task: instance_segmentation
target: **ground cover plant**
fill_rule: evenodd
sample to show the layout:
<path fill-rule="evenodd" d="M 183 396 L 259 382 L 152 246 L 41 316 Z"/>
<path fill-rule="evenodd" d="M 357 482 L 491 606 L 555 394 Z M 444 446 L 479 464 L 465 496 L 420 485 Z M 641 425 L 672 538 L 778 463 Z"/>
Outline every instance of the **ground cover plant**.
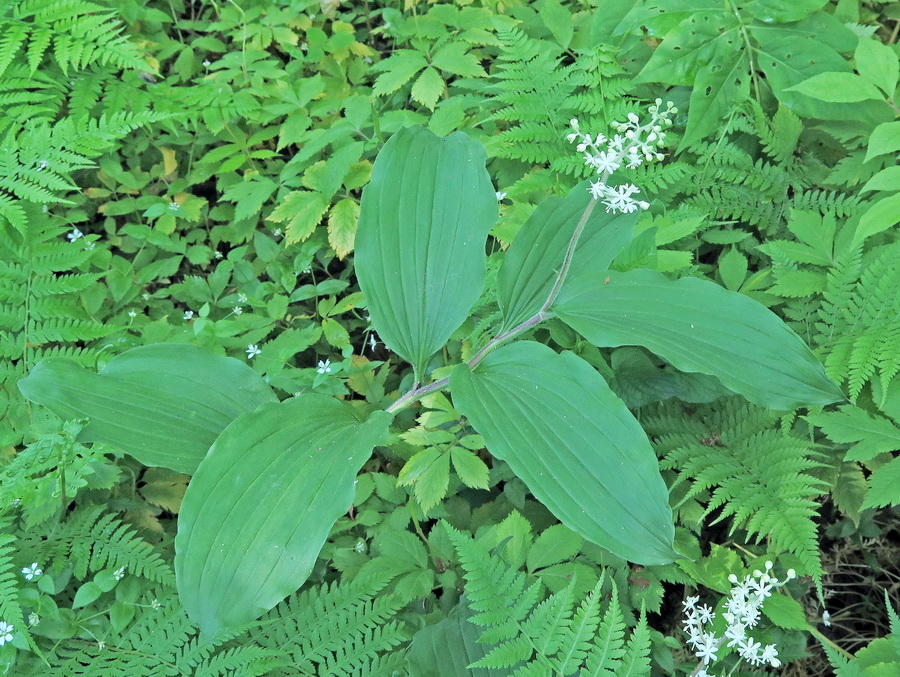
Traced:
<path fill-rule="evenodd" d="M 897 295 L 900 206 L 897 5 L 859 0 L 433 2 L 101 2 L 26 0 L 0 8 L 0 667 L 9 675 L 858 675 L 878 677 L 899 671 L 900 329 Z"/>

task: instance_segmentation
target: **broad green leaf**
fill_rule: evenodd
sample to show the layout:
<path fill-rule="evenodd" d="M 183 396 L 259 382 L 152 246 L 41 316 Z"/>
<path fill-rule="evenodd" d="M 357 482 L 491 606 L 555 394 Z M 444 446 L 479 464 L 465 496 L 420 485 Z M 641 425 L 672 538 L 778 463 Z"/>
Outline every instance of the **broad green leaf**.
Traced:
<path fill-rule="evenodd" d="M 796 91 L 819 100 L 834 103 L 853 103 L 870 99 L 884 99 L 883 94 L 873 85 L 858 75 L 852 73 L 832 72 L 818 74 L 791 87 L 787 88 L 787 91 Z"/>
<path fill-rule="evenodd" d="M 270 403 L 235 420 L 216 441 L 195 474 L 184 497 L 178 523 L 175 564 L 178 590 L 182 604 L 205 636 L 252 621 L 300 587 L 307 580 L 322 546 L 336 520 L 353 504 L 355 475 L 370 456 L 374 446 L 385 440 L 390 414 L 378 411 L 364 423 L 349 404 L 325 396 L 306 394 L 278 403 Z"/>
<path fill-rule="evenodd" d="M 363 192 L 356 242 L 355 266 L 360 286 L 365 295 L 373 325 L 386 346 L 414 365 L 420 379 L 430 356 L 442 347 L 467 316 L 482 291 L 485 272 L 485 240 L 499 213 L 495 192 L 485 167 L 486 156 L 482 145 L 459 131 L 441 139 L 420 126 L 401 129 L 386 143 L 375 161 L 371 181 Z"/>
<path fill-rule="evenodd" d="M 722 11 L 721 5 L 713 9 L 693 10 L 689 12 L 684 20 L 666 34 L 664 41 L 655 49 L 650 59 L 636 78 L 636 82 L 662 82 L 681 85 L 692 86 L 699 70 L 713 63 L 719 48 L 720 42 L 729 40 L 734 41 L 738 38 L 739 25 L 733 16 Z"/>
<path fill-rule="evenodd" d="M 484 437 L 489 452 L 508 463 L 534 494 L 561 522 L 578 534 L 621 557 L 644 564 L 670 563 L 678 556 L 673 548 L 674 530 L 667 489 L 662 480 L 655 455 L 640 425 L 592 366 L 572 353 L 558 354 L 545 345 L 524 341 L 502 347 L 489 354 L 473 371 L 461 364 L 452 371 L 450 384 L 456 407 Z"/>
<path fill-rule="evenodd" d="M 495 645 L 477 642 L 483 630 L 468 620 L 473 614 L 462 599 L 444 619 L 435 624 L 426 626 L 417 632 L 413 637 L 408 656 L 410 677 L 490 677 L 497 672 L 486 668 L 469 668 L 468 666 L 480 660 L 490 652 Z"/>
<path fill-rule="evenodd" d="M 867 162 L 873 158 L 889 153 L 894 153 L 900 150 L 900 121 L 896 121 L 882 124 L 875 128 L 870 136 L 865 161 Z"/>
<path fill-rule="evenodd" d="M 896 52 L 877 39 L 860 39 L 855 54 L 856 67 L 861 76 L 878 87 L 889 97 L 893 97 L 900 75 L 900 61 Z"/>
<path fill-rule="evenodd" d="M 539 13 L 541 20 L 553 36 L 557 43 L 564 49 L 568 48 L 572 40 L 574 33 L 573 17 L 569 8 L 562 5 L 556 0 L 544 0 L 540 8 Z"/>
<path fill-rule="evenodd" d="M 828 0 L 753 0 L 742 7 L 757 19 L 765 23 L 782 23 L 800 21 L 828 4 Z"/>
<path fill-rule="evenodd" d="M 716 40 L 716 52 L 711 63 L 697 73 L 691 93 L 688 121 L 684 136 L 678 146 L 679 152 L 719 130 L 723 119 L 727 118 L 735 106 L 749 97 L 750 81 L 744 50 L 733 33 L 726 33 Z"/>
<path fill-rule="evenodd" d="M 863 193 L 871 191 L 896 191 L 900 185 L 900 166 L 890 166 L 880 171 L 871 178 L 863 187 L 860 192 Z"/>
<path fill-rule="evenodd" d="M 861 216 L 853 239 L 854 245 L 860 244 L 867 238 L 891 228 L 900 221 L 900 193 L 895 193 L 876 202 Z"/>
<path fill-rule="evenodd" d="M 704 373 L 717 377 L 728 388 L 757 404 L 779 410 L 830 403 L 844 398 L 837 386 L 827 377 L 821 364 L 798 335 L 768 309 L 743 294 L 728 291 L 712 282 L 695 278 L 683 278 L 673 282 L 657 271 L 633 270 L 626 273 L 609 272 L 605 275 L 584 275 L 567 284 L 553 309 L 558 316 L 596 345 L 602 347 L 642 345 L 683 371 Z"/>
<path fill-rule="evenodd" d="M 113 358 L 99 373 L 89 372 L 69 359 L 53 358 L 41 361 L 18 386 L 27 399 L 45 406 L 63 419 L 86 418 L 91 421 L 81 434 L 80 440 L 106 443 L 131 455 L 147 466 L 159 466 L 190 474 L 194 471 L 220 433 L 237 417 L 277 398 L 256 371 L 237 359 L 214 355 L 194 345 L 169 343 L 137 347 Z"/>
<path fill-rule="evenodd" d="M 498 302 L 504 317 L 503 329 L 508 330 L 526 320 L 538 312 L 548 297 L 561 266 L 570 240 L 591 198 L 588 181 L 578 184 L 564 199 L 552 195 L 541 202 L 519 231 L 507 251 L 498 275 Z M 587 269 L 604 270 L 629 241 L 638 217 L 638 213 L 626 214 L 604 212 L 602 205 L 596 204 L 579 240 L 569 275 L 575 275 Z"/>

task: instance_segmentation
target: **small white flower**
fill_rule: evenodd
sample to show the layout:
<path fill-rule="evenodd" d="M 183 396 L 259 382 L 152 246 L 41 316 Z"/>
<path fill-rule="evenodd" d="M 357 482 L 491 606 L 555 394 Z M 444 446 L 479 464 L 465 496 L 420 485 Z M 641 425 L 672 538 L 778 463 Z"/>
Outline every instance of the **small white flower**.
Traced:
<path fill-rule="evenodd" d="M 13 637 L 14 626 L 4 621 L 0 623 L 0 646 L 2 646 L 8 642 L 12 641 Z"/>
<path fill-rule="evenodd" d="M 74 228 L 67 236 L 70 242 L 74 242 L 85 235 L 77 228 Z"/>
<path fill-rule="evenodd" d="M 496 193 L 496 197 L 498 201 L 501 201 L 506 198 L 507 194 L 506 192 L 497 191 Z"/>
<path fill-rule="evenodd" d="M 280 228 L 276 228 L 273 232 L 274 237 L 281 237 L 282 235 L 282 229 Z"/>
<path fill-rule="evenodd" d="M 28 617 L 28 622 L 30 626 L 37 626 L 40 622 L 40 618 L 36 612 L 31 612 Z"/>
<path fill-rule="evenodd" d="M 258 355 L 262 353 L 261 349 L 257 345 L 253 344 L 249 344 L 246 350 L 247 355 L 249 360 Z"/>
<path fill-rule="evenodd" d="M 186 310 L 183 315 L 183 319 L 187 321 L 193 319 L 194 313 L 194 311 L 190 310 Z"/>
<path fill-rule="evenodd" d="M 41 159 L 38 164 L 37 171 L 41 171 L 47 168 L 48 164 L 49 164 L 48 161 Z"/>
<path fill-rule="evenodd" d="M 239 303 L 245 303 L 248 301 L 248 297 L 244 294 L 243 293 L 239 293 L 237 298 Z"/>
<path fill-rule="evenodd" d="M 373 352 L 375 351 L 377 344 L 374 334 L 370 334 L 369 341 L 370 351 Z"/>
<path fill-rule="evenodd" d="M 218 251 L 217 250 L 214 254 L 214 257 L 217 259 L 222 259 L 223 257 L 223 256 L 222 252 Z"/>
<path fill-rule="evenodd" d="M 171 201 L 168 206 L 168 210 L 174 211 L 178 210 L 180 206 L 177 202 L 173 201 Z"/>
<path fill-rule="evenodd" d="M 33 562 L 29 567 L 23 568 L 21 572 L 26 580 L 30 581 L 41 576 L 43 572 L 38 566 L 37 562 Z"/>
<path fill-rule="evenodd" d="M 243 312 L 243 308 L 240 306 L 235 306 L 233 309 L 233 313 L 236 315 L 241 315 Z"/>
<path fill-rule="evenodd" d="M 105 642 L 103 641 L 98 641 L 98 651 L 103 651 L 105 648 Z"/>
<path fill-rule="evenodd" d="M 114 571 L 113 574 L 115 580 L 119 581 L 124 578 L 125 574 L 126 567 L 122 566 Z"/>
<path fill-rule="evenodd" d="M 204 68 L 208 68 L 211 66 L 211 62 L 207 59 L 202 62 L 202 64 Z"/>
<path fill-rule="evenodd" d="M 162 604 L 157 600 L 159 599 L 153 599 L 150 605 L 154 610 L 158 610 L 162 608 Z"/>
<path fill-rule="evenodd" d="M 133 319 L 136 318 L 136 317 L 138 313 L 134 309 L 130 309 L 128 313 L 128 316 Z"/>
<path fill-rule="evenodd" d="M 697 608 L 697 615 L 699 623 L 703 624 L 710 623 L 715 618 L 715 614 L 710 606 L 706 605 L 702 605 Z"/>
<path fill-rule="evenodd" d="M 683 603 L 683 607 L 685 610 L 690 609 L 695 609 L 696 605 L 699 600 L 699 596 L 688 596 Z"/>
<path fill-rule="evenodd" d="M 777 659 L 778 653 L 774 644 L 770 644 L 765 646 L 760 657 L 760 661 L 764 663 L 769 663 L 771 667 L 777 668 L 781 665 L 781 661 Z"/>
<path fill-rule="evenodd" d="M 717 638 L 713 633 L 704 633 L 702 643 L 695 650 L 695 655 L 702 660 L 705 665 L 715 660 L 719 645 Z"/>
<path fill-rule="evenodd" d="M 823 612 L 822 616 L 822 620 L 824 624 L 827 628 L 831 626 L 830 618 L 830 614 L 827 610 Z"/>
<path fill-rule="evenodd" d="M 333 372 L 330 365 L 330 360 L 326 359 L 326 360 L 318 362 L 318 366 L 316 370 L 318 374 L 325 374 Z"/>

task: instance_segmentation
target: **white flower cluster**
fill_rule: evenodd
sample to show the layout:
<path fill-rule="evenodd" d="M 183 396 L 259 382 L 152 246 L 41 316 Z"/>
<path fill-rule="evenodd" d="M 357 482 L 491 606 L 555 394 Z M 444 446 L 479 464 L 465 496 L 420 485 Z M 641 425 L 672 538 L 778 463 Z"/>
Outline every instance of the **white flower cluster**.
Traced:
<path fill-rule="evenodd" d="M 761 614 L 760 610 L 766 598 L 771 596 L 773 589 L 783 585 L 796 576 L 793 569 L 788 570 L 785 580 L 781 581 L 771 575 L 772 562 L 766 562 L 764 572 L 756 570 L 741 581 L 733 574 L 728 577 L 733 586 L 721 617 L 729 624 L 722 637 L 703 627 L 712 623 L 716 615 L 708 605 L 698 605 L 699 596 L 689 596 L 683 604 L 686 616 L 683 623 L 689 636 L 688 643 L 702 664 L 692 673 L 692 677 L 713 677 L 707 670 L 707 666 L 716 660 L 718 650 L 727 642 L 727 647 L 736 647 L 740 656 L 755 666 L 768 665 L 776 668 L 781 665 L 775 644 L 763 646 L 747 634 L 747 630 L 756 626 Z"/>
<path fill-rule="evenodd" d="M 595 169 L 600 175 L 599 179 L 591 183 L 590 192 L 594 198 L 602 200 L 607 212 L 619 212 L 628 213 L 649 207 L 649 203 L 634 199 L 633 195 L 639 194 L 640 190 L 633 184 L 610 186 L 607 182 L 608 177 L 624 164 L 628 168 L 635 168 L 645 161 L 662 160 L 664 156 L 658 149 L 663 146 L 666 136 L 664 128 L 672 124 L 671 116 L 678 112 L 672 103 L 668 101 L 666 110 L 661 110 L 662 100 L 658 99 L 648 108 L 652 119 L 646 124 L 641 124 L 639 117 L 630 112 L 625 123 L 613 122 L 612 125 L 617 132 L 610 140 L 601 134 L 594 136 L 580 132 L 578 119 L 574 118 L 569 122 L 573 131 L 567 137 L 569 142 L 578 142 L 576 150 L 584 155 L 585 164 Z"/>

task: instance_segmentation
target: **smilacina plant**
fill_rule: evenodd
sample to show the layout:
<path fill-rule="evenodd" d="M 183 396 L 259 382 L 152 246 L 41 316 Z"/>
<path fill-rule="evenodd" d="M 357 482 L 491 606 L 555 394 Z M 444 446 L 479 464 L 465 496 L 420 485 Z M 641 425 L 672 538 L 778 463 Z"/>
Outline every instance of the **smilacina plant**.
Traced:
<path fill-rule="evenodd" d="M 355 476 L 377 445 L 385 443 L 393 413 L 431 392 L 449 387 L 456 407 L 483 436 L 489 452 L 508 463 L 535 496 L 569 528 L 623 558 L 646 565 L 670 562 L 677 557 L 667 490 L 645 432 L 597 371 L 576 354 L 515 337 L 554 316 L 600 347 L 643 345 L 682 371 L 712 375 L 754 403 L 782 410 L 837 401 L 843 397 L 804 342 L 770 311 L 749 298 L 699 278 L 670 279 L 653 270 L 608 271 L 612 260 L 628 243 L 641 208 L 635 185 L 610 185 L 609 178 L 619 167 L 657 158 L 672 108 L 662 111 L 658 100 L 646 125 L 632 114 L 611 139 L 582 133 L 573 119 L 570 137 L 600 177 L 575 187 L 565 198 L 549 197 L 537 207 L 506 253 L 496 284 L 502 328 L 469 362 L 453 367 L 449 377 L 427 383 L 429 361 L 464 321 L 483 290 L 486 239 L 497 218 L 497 204 L 482 145 L 460 131 L 442 139 L 421 127 L 402 128 L 382 147 L 362 199 L 354 265 L 376 330 L 386 346 L 413 366 L 415 385 L 384 412 L 365 403 L 306 393 L 279 402 L 268 385 L 244 363 L 185 344 L 139 346 L 114 358 L 98 373 L 90 373 L 64 359 L 44 359 L 20 385 L 23 395 L 65 418 L 89 418 L 81 440 L 101 441 L 135 456 L 142 463 L 193 474 L 179 515 L 175 565 L 180 599 L 205 636 L 254 620 L 304 583 L 336 519 L 352 504 Z"/>

